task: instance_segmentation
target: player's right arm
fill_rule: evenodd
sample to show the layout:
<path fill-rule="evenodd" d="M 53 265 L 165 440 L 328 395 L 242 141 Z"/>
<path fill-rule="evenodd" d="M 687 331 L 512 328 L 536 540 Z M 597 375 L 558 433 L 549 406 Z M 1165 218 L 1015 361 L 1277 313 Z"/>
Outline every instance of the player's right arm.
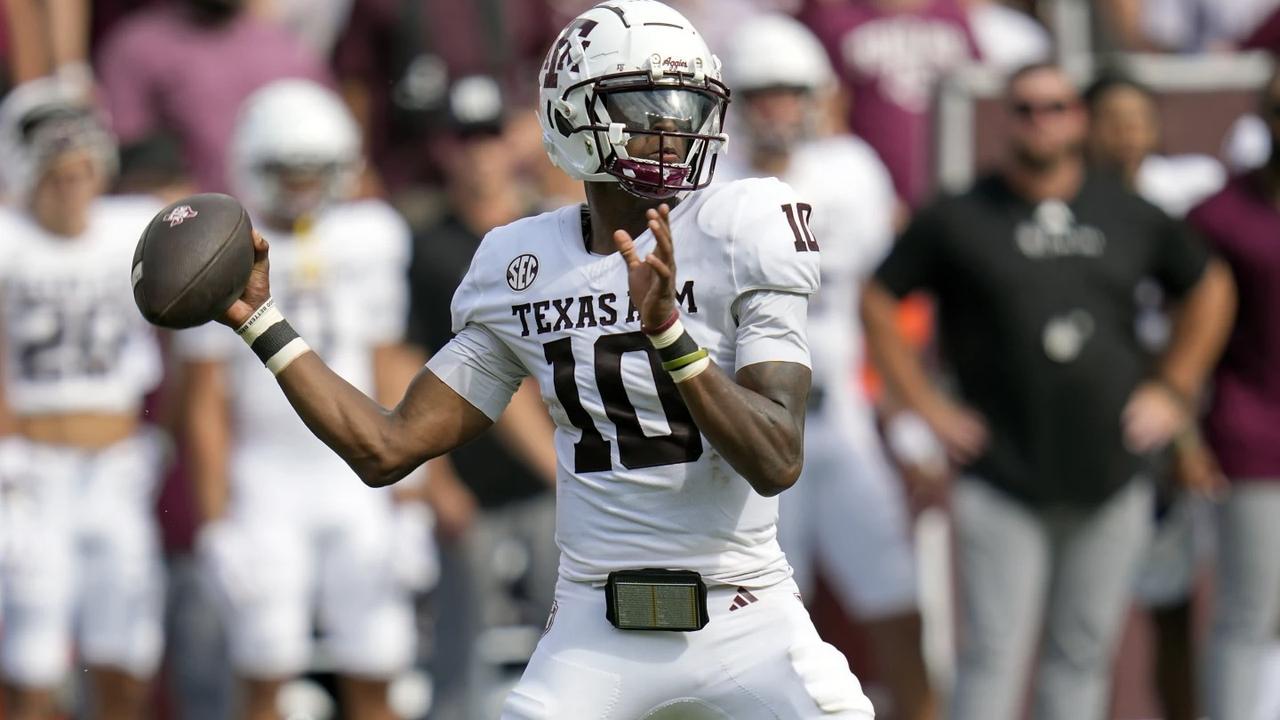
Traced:
<path fill-rule="evenodd" d="M 389 410 L 376 403 L 334 372 L 313 352 L 307 352 L 279 374 L 277 379 L 287 398 L 309 429 L 347 462 L 367 485 L 378 487 L 394 483 L 423 463 L 463 444 L 490 426 L 492 421 L 453 390 L 428 369 L 420 369 L 398 406 Z"/>
<path fill-rule="evenodd" d="M 384 408 L 330 369 L 314 352 L 306 351 L 277 374 L 277 379 L 291 405 L 311 431 L 348 463 L 367 485 L 378 487 L 392 484 L 421 464 L 467 442 L 492 424 L 490 417 L 466 400 L 425 367 L 417 373 L 400 403 L 391 409 Z M 236 329 L 242 325 L 270 298 L 268 250 L 267 241 L 255 232 L 255 261 L 246 290 L 219 321 Z M 484 355 L 485 333 L 461 333 L 456 341 L 474 355 Z"/>

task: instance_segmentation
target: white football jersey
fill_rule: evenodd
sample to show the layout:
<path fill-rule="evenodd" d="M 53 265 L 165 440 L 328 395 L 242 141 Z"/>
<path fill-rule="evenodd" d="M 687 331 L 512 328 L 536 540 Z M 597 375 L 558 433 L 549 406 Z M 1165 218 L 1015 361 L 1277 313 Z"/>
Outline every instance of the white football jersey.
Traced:
<path fill-rule="evenodd" d="M 857 376 L 863 361 L 862 332 L 858 309 L 861 280 L 875 270 L 892 244 L 896 196 L 887 170 L 873 149 L 858 137 L 843 135 L 808 142 L 795 149 L 786 172 L 781 178 L 812 206 L 811 228 L 821 248 L 821 289 L 810 302 L 808 331 L 813 359 L 814 385 L 824 393 L 825 401 L 865 401 Z M 716 173 L 718 180 L 758 176 L 757 172 L 732 155 Z"/>
<path fill-rule="evenodd" d="M 374 394 L 373 349 L 402 340 L 407 310 L 407 270 L 410 248 L 409 228 L 394 210 L 381 201 L 362 201 L 337 205 L 322 213 L 304 236 L 261 230 L 270 242 L 271 289 L 278 306 L 294 328 L 336 373 L 367 394 Z M 237 335 L 215 322 L 176 334 L 175 351 L 188 360 L 226 361 L 234 432 L 232 476 L 252 482 L 255 464 L 261 472 L 274 472 L 283 467 L 296 475 L 319 474 L 347 477 L 351 470 L 305 427 L 260 361 Z"/>
<path fill-rule="evenodd" d="M 620 254 L 596 255 L 584 248 L 581 206 L 571 206 L 493 230 L 483 241 L 452 303 L 455 339 L 434 356 L 427 367 L 489 417 L 498 418 L 523 376 L 535 377 L 556 424 L 555 442 L 559 465 L 557 539 L 562 552 L 561 575 L 572 581 L 603 582 L 613 570 L 658 567 L 696 570 L 712 582 L 758 587 L 782 581 L 790 572 L 776 539 L 777 500 L 757 495 L 700 434 L 678 392 L 640 328 L 638 311 L 629 303 L 627 269 Z M 819 287 L 818 248 L 807 228 L 808 206 L 797 201 L 790 188 L 773 178 L 716 185 L 691 195 L 671 211 L 679 303 L 685 328 L 726 373 L 766 360 L 809 364 L 805 330 L 806 299 Z M 640 255 L 647 255 L 656 243 L 648 230 L 635 239 Z"/>
<path fill-rule="evenodd" d="M 12 411 L 20 415 L 85 412 L 126 413 L 138 411 L 144 396 L 160 382 L 162 367 L 156 336 L 135 305 L 128 270 L 139 237 L 160 205 L 144 197 L 102 197 L 93 203 L 86 232 L 73 239 L 47 233 L 27 212 L 0 207 L 0 324 L 3 328 L 5 394 Z"/>

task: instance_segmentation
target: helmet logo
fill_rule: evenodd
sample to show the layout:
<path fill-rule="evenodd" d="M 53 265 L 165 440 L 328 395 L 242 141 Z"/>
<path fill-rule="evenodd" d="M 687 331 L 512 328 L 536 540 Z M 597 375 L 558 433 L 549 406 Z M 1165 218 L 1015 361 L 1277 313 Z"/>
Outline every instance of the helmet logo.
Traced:
<path fill-rule="evenodd" d="M 522 254 L 511 261 L 506 271 L 506 280 L 511 289 L 518 292 L 526 289 L 532 285 L 538 275 L 539 262 L 535 255 L 529 254 Z"/>
<path fill-rule="evenodd" d="M 181 224 L 186 220 L 197 216 L 198 212 L 188 205 L 181 205 L 174 208 L 162 218 L 162 221 L 168 222 L 171 228 Z"/>
<path fill-rule="evenodd" d="M 585 39 L 598 24 L 595 20 L 580 18 L 565 29 L 548 55 L 543 82 L 543 88 L 553 89 L 558 86 L 557 74 L 566 64 L 570 58 L 570 50 L 572 39 L 577 39 L 583 50 L 591 44 Z M 577 72 L 576 61 L 570 69 Z"/>
<path fill-rule="evenodd" d="M 661 66 L 664 70 L 673 71 L 686 71 L 689 67 L 689 62 L 684 59 L 666 57 L 661 60 Z"/>

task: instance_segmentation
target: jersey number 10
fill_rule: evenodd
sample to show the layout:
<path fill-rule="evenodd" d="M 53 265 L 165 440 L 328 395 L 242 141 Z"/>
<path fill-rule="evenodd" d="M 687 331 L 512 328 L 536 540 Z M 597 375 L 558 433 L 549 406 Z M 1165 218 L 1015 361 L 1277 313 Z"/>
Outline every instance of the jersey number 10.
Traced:
<path fill-rule="evenodd" d="M 594 344 L 594 376 L 606 414 L 617 430 L 618 453 L 620 461 L 627 469 L 637 469 L 697 461 L 703 450 L 701 437 L 684 402 L 647 338 L 640 331 L 599 336 Z M 563 338 L 544 345 L 546 361 L 552 365 L 555 392 L 569 419 L 581 432 L 581 438 L 574 446 L 574 467 L 578 474 L 611 470 L 610 444 L 601 434 L 594 421 L 582 404 L 575 376 L 576 363 L 570 338 Z M 630 352 L 644 352 L 652 371 L 658 395 L 670 431 L 667 435 L 649 436 L 644 433 L 635 408 L 628 396 L 622 374 L 622 356 Z"/>
<path fill-rule="evenodd" d="M 782 209 L 794 234 L 794 244 L 796 252 L 818 252 L 820 248 L 810 228 L 810 220 L 812 213 L 812 206 L 807 203 L 797 203 L 793 205 L 781 205 Z"/>

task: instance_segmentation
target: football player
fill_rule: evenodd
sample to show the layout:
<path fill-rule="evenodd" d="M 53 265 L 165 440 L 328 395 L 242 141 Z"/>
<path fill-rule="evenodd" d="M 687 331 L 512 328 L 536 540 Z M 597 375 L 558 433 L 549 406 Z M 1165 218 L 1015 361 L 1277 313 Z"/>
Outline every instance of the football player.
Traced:
<path fill-rule="evenodd" d="M 5 515 L 0 520 L 0 545 L 7 547 L 0 577 L 5 589 L 0 657 L 11 717 L 26 720 L 56 716 L 55 692 L 77 659 L 77 671 L 87 670 L 96 717 L 141 718 L 147 704 L 147 687 L 162 654 L 163 581 L 153 503 L 164 454 L 160 436 L 141 422 L 144 396 L 160 382 L 162 366 L 154 333 L 142 320 L 120 268 L 129 265 L 138 234 L 158 208 L 152 199 L 100 197 L 114 169 L 115 145 L 93 109 L 59 82 L 45 78 L 14 88 L 0 108 L 0 169 L 11 205 L 0 210 L 0 364 L 3 368 L 3 400 L 12 432 L 0 439 L 0 483 Z"/>
<path fill-rule="evenodd" d="M 336 669 L 347 713 L 353 718 L 390 718 L 387 683 L 411 665 L 416 645 L 410 590 L 421 584 L 429 538 L 420 521 L 414 533 L 412 519 L 425 508 L 406 497 L 399 507 L 391 489 L 369 493 L 356 482 L 349 468 L 314 439 L 250 357 L 237 351 L 234 338 L 212 325 L 178 334 L 177 351 L 184 358 L 188 441 L 203 525 L 197 542 L 225 605 L 233 666 L 244 680 L 247 718 L 275 718 L 281 684 L 311 668 L 314 609 Z M 269 84 L 245 101 L 232 140 L 231 183 L 258 226 L 276 236 L 274 299 L 313 340 L 315 350 L 352 385 L 386 400 L 404 392 L 395 363 L 407 313 L 408 226 L 389 206 L 377 200 L 349 200 L 362 164 L 358 128 L 337 95 L 306 80 L 287 80 Z"/>
<path fill-rule="evenodd" d="M 556 165 L 585 183 L 588 202 L 519 221 L 488 233 L 454 298 L 454 339 L 434 355 L 393 410 L 374 402 L 328 367 L 287 321 L 268 284 L 268 243 L 258 235 L 250 286 L 223 318 L 265 363 L 308 426 L 374 487 L 391 484 L 426 460 L 454 448 L 490 426 L 525 376 L 534 376 L 555 420 L 559 467 L 557 537 L 562 553 L 555 605 L 537 649 L 501 713 L 506 720 L 673 717 L 869 719 L 874 711 L 840 653 L 817 636 L 776 539 L 777 495 L 795 484 L 803 463 L 803 422 L 811 375 L 805 325 L 808 299 L 819 283 L 819 245 L 807 225 L 810 209 L 780 180 L 762 179 L 710 185 L 728 99 L 718 60 L 686 18 L 656 0 L 610 0 L 584 12 L 562 31 L 539 74 L 539 113 L 546 147 Z M 378 320 L 365 298 L 355 297 L 346 309 L 365 323 Z"/>
<path fill-rule="evenodd" d="M 821 565 L 848 612 L 865 622 L 898 718 L 932 718 L 936 712 L 922 653 L 920 616 L 908 510 L 901 482 L 887 460 L 875 427 L 874 412 L 858 380 L 863 360 L 857 304 L 859 282 L 879 264 L 892 240 L 896 199 L 889 173 L 872 148 L 854 135 L 836 134 L 815 139 L 834 91 L 834 74 L 822 45 L 801 23 L 782 15 L 763 15 L 743 23 L 727 53 L 725 73 L 736 94 L 735 117 L 746 141 L 735 144 L 717 178 L 779 177 L 812 205 L 812 229 L 821 242 L 822 289 L 809 302 L 809 333 L 814 372 L 805 435 L 805 467 L 797 487 L 780 499 L 779 539 L 803 594 L 812 590 L 816 568 Z"/>

